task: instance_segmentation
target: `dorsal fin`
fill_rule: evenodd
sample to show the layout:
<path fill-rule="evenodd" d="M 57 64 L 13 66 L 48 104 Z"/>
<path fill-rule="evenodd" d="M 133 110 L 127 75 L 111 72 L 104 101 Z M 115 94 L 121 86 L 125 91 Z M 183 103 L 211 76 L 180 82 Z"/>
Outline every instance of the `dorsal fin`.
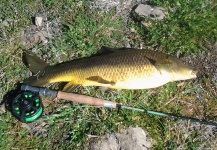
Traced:
<path fill-rule="evenodd" d="M 104 46 L 103 45 L 99 51 L 99 54 L 106 54 L 113 53 L 118 51 L 131 50 L 135 50 L 132 48 L 128 48 L 124 47 L 120 48 L 112 48 Z"/>
<path fill-rule="evenodd" d="M 99 54 L 107 54 L 112 53 L 118 50 L 115 50 L 115 49 L 104 46 L 102 46 L 99 51 Z"/>

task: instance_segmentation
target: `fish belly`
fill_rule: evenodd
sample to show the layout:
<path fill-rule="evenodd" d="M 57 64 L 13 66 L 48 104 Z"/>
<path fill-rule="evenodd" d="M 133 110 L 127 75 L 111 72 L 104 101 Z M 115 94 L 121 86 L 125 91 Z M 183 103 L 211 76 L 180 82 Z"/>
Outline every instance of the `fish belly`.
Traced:
<path fill-rule="evenodd" d="M 131 79 L 125 81 L 121 81 L 117 82 L 114 86 L 110 86 L 109 88 L 120 89 L 144 89 L 155 88 L 163 85 L 171 81 L 171 77 L 168 75 L 163 75 L 160 74 L 156 75 L 152 77 L 145 77 L 141 78 Z"/>

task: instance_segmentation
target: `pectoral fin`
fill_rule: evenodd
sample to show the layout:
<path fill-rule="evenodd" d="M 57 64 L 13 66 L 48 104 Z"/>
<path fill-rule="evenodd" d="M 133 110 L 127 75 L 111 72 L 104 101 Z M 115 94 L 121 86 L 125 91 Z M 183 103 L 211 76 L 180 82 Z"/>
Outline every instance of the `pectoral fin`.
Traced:
<path fill-rule="evenodd" d="M 93 81 L 99 83 L 106 85 L 105 84 L 111 85 L 115 85 L 115 82 L 111 81 L 108 81 L 99 76 L 92 76 L 85 79 L 88 80 Z"/>
<path fill-rule="evenodd" d="M 157 61 L 150 58 L 146 57 L 150 62 L 151 64 L 155 66 L 158 71 L 159 69 L 159 71 L 163 69 L 169 69 L 171 67 L 172 63 L 172 61 L 168 59 L 164 59 L 158 60 Z"/>

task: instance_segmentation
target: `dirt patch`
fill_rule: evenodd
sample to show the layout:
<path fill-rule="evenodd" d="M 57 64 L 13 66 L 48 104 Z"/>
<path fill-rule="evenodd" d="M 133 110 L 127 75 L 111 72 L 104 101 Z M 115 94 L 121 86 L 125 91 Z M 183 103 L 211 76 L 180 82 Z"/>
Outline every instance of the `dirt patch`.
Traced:
<path fill-rule="evenodd" d="M 184 58 L 184 61 L 188 63 L 192 66 L 194 66 L 198 71 L 198 75 L 197 73 L 198 78 L 198 84 L 202 84 L 199 82 L 200 79 L 204 79 L 204 82 L 205 84 L 201 86 L 206 86 L 213 95 L 217 97 L 217 92 L 216 94 L 217 88 L 217 51 L 217 43 L 213 45 L 207 53 L 206 54 L 203 50 L 198 56 L 194 55 Z"/>
<path fill-rule="evenodd" d="M 46 13 L 43 14 L 38 14 L 32 17 L 32 25 L 27 27 L 26 29 L 21 32 L 20 33 L 19 38 L 20 36 L 20 44 L 24 47 L 28 49 L 34 47 L 36 44 L 41 42 L 44 46 L 45 45 L 48 43 L 48 40 L 54 37 L 61 35 L 62 32 L 60 26 L 60 18 L 56 18 L 50 21 Z"/>

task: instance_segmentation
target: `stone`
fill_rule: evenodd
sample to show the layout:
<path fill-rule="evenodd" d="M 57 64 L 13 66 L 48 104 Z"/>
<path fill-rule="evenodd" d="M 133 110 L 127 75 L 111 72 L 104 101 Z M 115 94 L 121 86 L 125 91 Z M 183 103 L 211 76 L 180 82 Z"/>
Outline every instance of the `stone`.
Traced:
<path fill-rule="evenodd" d="M 147 18 L 148 17 L 152 19 L 153 20 L 161 20 L 165 18 L 166 16 L 166 12 L 164 8 L 160 7 L 151 6 L 151 5 L 140 4 L 136 7 L 135 12 L 136 13 L 140 16 Z"/>
<path fill-rule="evenodd" d="M 145 132 L 142 128 L 138 127 L 129 127 L 129 128 L 125 130 L 120 133 L 117 133 L 107 134 L 103 136 L 91 141 L 89 149 L 92 150 L 121 150 L 119 149 L 128 150 L 147 150 L 152 147 L 152 144 L 150 139 L 147 139 L 147 132 Z"/>
<path fill-rule="evenodd" d="M 35 19 L 35 25 L 39 27 L 43 26 L 42 25 L 43 17 L 40 17 L 36 16 Z"/>

